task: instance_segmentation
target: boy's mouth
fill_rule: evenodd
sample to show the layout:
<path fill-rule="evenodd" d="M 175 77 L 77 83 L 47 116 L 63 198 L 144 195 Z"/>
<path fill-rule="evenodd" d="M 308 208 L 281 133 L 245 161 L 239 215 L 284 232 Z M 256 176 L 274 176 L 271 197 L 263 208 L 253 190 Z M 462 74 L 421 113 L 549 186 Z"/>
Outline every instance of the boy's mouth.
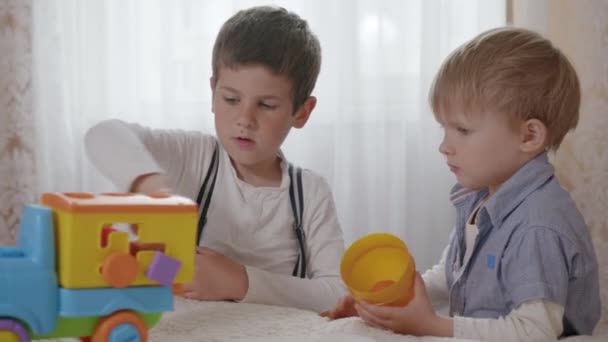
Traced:
<path fill-rule="evenodd" d="M 451 172 L 456 173 L 458 172 L 459 169 L 460 168 L 452 164 L 448 164 L 448 166 Z"/>
<path fill-rule="evenodd" d="M 255 145 L 255 141 L 252 139 L 245 137 L 234 137 L 233 139 L 237 145 L 241 146 L 242 147 L 252 147 Z"/>

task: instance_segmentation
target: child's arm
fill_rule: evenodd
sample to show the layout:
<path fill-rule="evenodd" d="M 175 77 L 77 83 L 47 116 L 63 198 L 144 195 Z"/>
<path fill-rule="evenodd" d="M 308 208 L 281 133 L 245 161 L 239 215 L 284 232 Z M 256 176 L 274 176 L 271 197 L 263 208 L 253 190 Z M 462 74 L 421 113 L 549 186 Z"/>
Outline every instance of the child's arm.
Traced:
<path fill-rule="evenodd" d="M 506 316 L 495 319 L 487 319 L 463 317 L 457 316 L 453 319 L 454 323 L 454 337 L 489 341 L 554 341 L 562 334 L 562 321 L 564 312 L 564 308 L 560 305 L 546 300 L 533 300 L 525 302 Z"/>
<path fill-rule="evenodd" d="M 201 176 L 210 162 L 215 140 L 213 136 L 204 135 L 198 132 L 190 132 L 178 130 L 156 130 L 114 119 L 100 122 L 88 130 L 85 136 L 85 146 L 88 157 L 98 170 L 109 179 L 122 191 L 132 190 L 141 192 L 150 191 L 161 191 L 165 188 L 170 188 L 172 192 L 191 198 L 196 198 Z M 155 179 L 154 175 L 162 175 L 166 177 L 149 184 L 150 178 Z"/>
<path fill-rule="evenodd" d="M 160 173 L 149 173 L 138 176 L 132 183 L 129 190 L 130 192 L 143 193 L 153 193 L 157 192 L 164 193 L 170 193 L 169 181 L 165 175 Z"/>
<path fill-rule="evenodd" d="M 331 309 L 320 312 L 320 316 L 329 318 L 331 320 L 339 319 L 344 318 L 358 316 L 358 314 L 355 308 L 356 300 L 355 302 L 354 298 L 349 294 L 340 299 L 336 305 Z"/>
<path fill-rule="evenodd" d="M 232 300 L 240 300 L 245 296 L 248 286 L 248 281 L 245 266 L 238 262 L 210 248 L 204 247 L 197 247 L 195 263 L 194 275 L 191 283 L 184 286 L 184 297 L 192 299 L 209 301 Z"/>
<path fill-rule="evenodd" d="M 380 306 L 363 303 L 355 305 L 355 309 L 361 318 L 372 325 L 389 329 L 398 333 L 420 336 L 454 337 L 488 341 L 554 341 L 561 334 L 562 328 L 563 306 L 544 300 L 538 300 L 526 302 L 506 316 L 494 319 L 459 317 L 450 318 L 436 314 L 425 290 L 423 281 L 418 276 L 415 283 L 415 297 L 406 307 L 390 307 Z"/>
<path fill-rule="evenodd" d="M 449 289 L 448 289 L 445 271 L 445 265 L 449 244 L 442 253 L 439 263 L 426 271 L 421 275 L 429 298 L 433 306 L 436 311 L 448 306 L 449 304 Z"/>
<path fill-rule="evenodd" d="M 88 158 L 99 171 L 116 185 L 120 191 L 126 191 L 130 189 L 133 181 L 141 175 L 162 173 L 163 171 L 154 158 L 145 147 L 140 136 L 136 133 L 133 125 L 129 125 L 119 120 L 107 120 L 99 123 L 89 129 L 85 136 L 84 142 Z"/>
<path fill-rule="evenodd" d="M 327 183 L 323 181 L 314 186 L 307 182 L 308 177 L 304 177 L 304 228 L 306 236 L 307 266 L 308 279 L 304 279 L 289 275 L 273 273 L 246 265 L 249 285 L 248 293 L 242 301 L 247 302 L 286 306 L 312 310 L 316 312 L 320 312 L 333 306 L 346 292 L 339 274 L 340 261 L 344 251 L 344 243 L 331 192 Z M 294 242 L 294 250 L 298 247 Z"/>

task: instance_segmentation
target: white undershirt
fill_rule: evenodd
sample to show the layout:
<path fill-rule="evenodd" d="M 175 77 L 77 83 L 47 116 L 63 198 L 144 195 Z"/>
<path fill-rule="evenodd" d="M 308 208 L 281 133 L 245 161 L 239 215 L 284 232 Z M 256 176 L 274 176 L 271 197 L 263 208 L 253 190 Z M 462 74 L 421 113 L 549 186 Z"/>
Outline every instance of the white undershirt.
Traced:
<path fill-rule="evenodd" d="M 473 251 L 476 238 L 478 234 L 478 230 L 477 225 L 468 222 L 465 226 L 465 252 L 463 260 L 463 267 L 460 268 L 459 273 L 463 271 L 468 263 L 471 257 Z"/>
<path fill-rule="evenodd" d="M 463 265 L 467 265 L 470 258 L 474 249 L 476 238 L 478 234 L 478 228 L 476 222 L 477 214 L 482 205 L 483 205 L 484 201 L 481 201 L 479 205 L 474 209 L 469 217 L 465 226 L 465 253 L 463 261 Z M 466 267 L 461 267 L 462 270 Z"/>

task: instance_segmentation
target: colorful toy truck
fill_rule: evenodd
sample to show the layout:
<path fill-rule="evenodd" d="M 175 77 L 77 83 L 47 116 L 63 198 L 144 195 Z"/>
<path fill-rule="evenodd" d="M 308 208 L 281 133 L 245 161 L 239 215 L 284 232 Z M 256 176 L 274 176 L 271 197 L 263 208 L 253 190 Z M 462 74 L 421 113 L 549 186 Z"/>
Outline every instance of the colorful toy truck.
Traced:
<path fill-rule="evenodd" d="M 181 285 L 191 281 L 194 270 L 195 239 L 198 209 L 195 203 L 183 197 L 158 194 L 109 193 L 105 194 L 77 193 L 47 193 L 42 195 L 40 205 L 28 205 L 23 208 L 16 247 L 0 247 L 0 342 L 20 342 L 46 338 L 75 337 L 82 341 L 105 342 L 147 341 L 148 330 L 158 322 L 162 313 L 173 309 L 173 291 Z M 117 229 L 120 225 L 129 227 L 130 232 Z"/>

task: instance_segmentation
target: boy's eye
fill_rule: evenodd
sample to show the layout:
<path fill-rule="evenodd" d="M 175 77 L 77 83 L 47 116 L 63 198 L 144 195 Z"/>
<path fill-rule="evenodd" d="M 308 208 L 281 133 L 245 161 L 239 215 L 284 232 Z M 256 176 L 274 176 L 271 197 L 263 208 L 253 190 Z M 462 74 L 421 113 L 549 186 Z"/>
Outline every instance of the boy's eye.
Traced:
<path fill-rule="evenodd" d="M 235 97 L 228 97 L 224 96 L 224 101 L 230 104 L 236 104 L 238 101 L 239 100 Z"/>
<path fill-rule="evenodd" d="M 459 133 L 463 135 L 466 135 L 470 133 L 470 130 L 463 127 L 458 127 L 456 128 Z"/>
<path fill-rule="evenodd" d="M 260 102 L 260 106 L 266 109 L 275 109 L 276 107 L 276 105 L 268 103 L 262 102 Z"/>

